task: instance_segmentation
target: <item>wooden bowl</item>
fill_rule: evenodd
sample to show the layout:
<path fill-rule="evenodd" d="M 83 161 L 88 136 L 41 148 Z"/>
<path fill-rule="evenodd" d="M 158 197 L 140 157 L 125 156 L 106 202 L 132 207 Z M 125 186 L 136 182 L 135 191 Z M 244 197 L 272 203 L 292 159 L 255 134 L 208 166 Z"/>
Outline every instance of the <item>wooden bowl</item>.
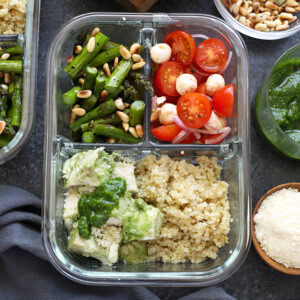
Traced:
<path fill-rule="evenodd" d="M 257 204 L 253 212 L 252 219 L 252 237 L 253 243 L 256 249 L 256 250 L 261 257 L 268 265 L 281 272 L 291 275 L 300 275 L 300 268 L 288 268 L 281 264 L 273 260 L 269 257 L 267 255 L 261 247 L 260 244 L 256 238 L 254 221 L 254 217 L 258 210 L 263 200 L 264 200 L 269 196 L 274 193 L 282 189 L 286 188 L 290 188 L 297 189 L 300 193 L 300 183 L 286 183 L 288 184 L 283 184 L 275 187 L 270 190 L 264 195 L 262 197 Z"/>

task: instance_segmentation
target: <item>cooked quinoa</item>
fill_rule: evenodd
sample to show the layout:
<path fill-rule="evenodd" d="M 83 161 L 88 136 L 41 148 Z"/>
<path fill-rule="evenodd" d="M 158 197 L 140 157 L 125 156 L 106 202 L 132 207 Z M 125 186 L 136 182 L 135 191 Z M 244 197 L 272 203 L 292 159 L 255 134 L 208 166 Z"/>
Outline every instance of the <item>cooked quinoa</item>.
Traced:
<path fill-rule="evenodd" d="M 157 159 L 154 155 L 149 155 L 139 162 L 136 169 L 136 172 L 139 190 L 138 196 L 148 202 L 159 208 L 164 213 L 164 222 L 159 239 L 148 242 L 148 253 L 150 261 L 160 261 L 172 263 L 181 263 L 186 262 L 199 263 L 203 261 L 207 258 L 216 259 L 218 250 L 228 242 L 228 235 L 230 228 L 230 217 L 228 197 L 228 184 L 220 179 L 221 169 L 215 158 L 211 158 L 204 156 L 200 156 L 196 160 L 199 165 L 198 167 L 183 160 L 176 160 L 166 156 L 162 156 Z"/>
<path fill-rule="evenodd" d="M 16 34 L 23 33 L 25 30 L 26 12 L 26 8 L 27 0 L 0 0 L 0 34 Z"/>

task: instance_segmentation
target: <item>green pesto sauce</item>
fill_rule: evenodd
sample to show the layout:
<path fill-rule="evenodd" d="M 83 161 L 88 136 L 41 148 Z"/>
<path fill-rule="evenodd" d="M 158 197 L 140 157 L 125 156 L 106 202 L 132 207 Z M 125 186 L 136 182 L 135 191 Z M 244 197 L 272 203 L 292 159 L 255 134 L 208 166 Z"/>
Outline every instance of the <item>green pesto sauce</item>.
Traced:
<path fill-rule="evenodd" d="M 283 62 L 276 67 L 272 73 L 269 86 L 269 101 L 274 118 L 276 122 L 281 128 L 287 134 L 296 142 L 300 142 L 300 58 L 293 58 Z"/>
<path fill-rule="evenodd" d="M 91 194 L 85 194 L 80 197 L 78 204 L 78 208 L 80 216 L 80 219 L 78 223 L 79 235 L 84 238 L 88 239 L 91 234 L 91 226 L 100 227 L 104 225 L 109 218 L 113 210 L 119 206 L 119 201 L 121 197 L 125 195 L 126 189 L 126 180 L 120 177 L 116 177 L 106 181 L 100 186 Z"/>

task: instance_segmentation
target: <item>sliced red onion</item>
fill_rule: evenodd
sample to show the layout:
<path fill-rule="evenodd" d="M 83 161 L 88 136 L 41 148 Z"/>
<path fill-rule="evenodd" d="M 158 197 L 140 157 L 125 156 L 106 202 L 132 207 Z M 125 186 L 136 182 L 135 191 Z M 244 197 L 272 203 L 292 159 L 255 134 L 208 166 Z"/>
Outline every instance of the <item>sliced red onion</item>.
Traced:
<path fill-rule="evenodd" d="M 191 132 L 193 133 L 198 132 L 199 129 L 193 128 L 191 128 L 185 125 L 182 121 L 178 116 L 179 115 L 177 115 L 173 117 L 173 121 L 180 127 L 184 130 L 189 131 L 187 132 Z"/>
<path fill-rule="evenodd" d="M 221 74 L 225 72 L 229 65 L 231 61 L 233 54 L 232 50 L 231 52 L 230 50 L 229 55 L 227 61 L 224 67 L 219 73 Z"/>
<path fill-rule="evenodd" d="M 200 133 L 194 132 L 196 133 L 193 133 L 196 139 L 199 140 L 201 137 Z"/>
<path fill-rule="evenodd" d="M 205 95 L 207 99 L 211 102 L 212 102 L 212 98 L 209 96 Z"/>
<path fill-rule="evenodd" d="M 173 144 L 177 144 L 181 142 L 184 138 L 188 137 L 191 133 L 185 130 L 181 130 L 183 131 L 180 131 L 178 135 L 174 137 L 174 139 L 172 141 Z"/>
<path fill-rule="evenodd" d="M 201 34 L 192 34 L 192 37 L 197 38 L 202 38 L 206 40 L 210 38 L 209 37 L 205 35 Z"/>
<path fill-rule="evenodd" d="M 231 128 L 230 127 L 226 127 L 226 131 L 225 131 L 219 136 L 213 139 L 205 140 L 205 144 L 216 144 L 220 142 L 231 132 Z"/>
<path fill-rule="evenodd" d="M 153 98 L 152 96 L 151 108 L 152 113 L 157 107 L 157 97 L 155 96 Z"/>
<path fill-rule="evenodd" d="M 209 73 L 202 71 L 201 71 L 194 66 L 194 64 L 191 64 L 191 67 L 194 72 L 202 76 L 207 77 L 208 77 L 214 73 Z"/>

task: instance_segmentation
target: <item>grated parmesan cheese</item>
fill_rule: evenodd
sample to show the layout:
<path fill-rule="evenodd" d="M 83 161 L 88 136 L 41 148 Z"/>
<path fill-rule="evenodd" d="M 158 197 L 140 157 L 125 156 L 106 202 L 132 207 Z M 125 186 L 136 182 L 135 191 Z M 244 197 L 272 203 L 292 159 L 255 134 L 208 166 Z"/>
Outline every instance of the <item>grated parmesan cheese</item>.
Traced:
<path fill-rule="evenodd" d="M 277 262 L 283 264 L 285 267 L 300 268 L 300 192 L 296 189 L 289 188 L 280 190 L 267 197 L 262 203 L 257 213 L 254 218 L 256 237 L 262 248 L 268 256 Z"/>

